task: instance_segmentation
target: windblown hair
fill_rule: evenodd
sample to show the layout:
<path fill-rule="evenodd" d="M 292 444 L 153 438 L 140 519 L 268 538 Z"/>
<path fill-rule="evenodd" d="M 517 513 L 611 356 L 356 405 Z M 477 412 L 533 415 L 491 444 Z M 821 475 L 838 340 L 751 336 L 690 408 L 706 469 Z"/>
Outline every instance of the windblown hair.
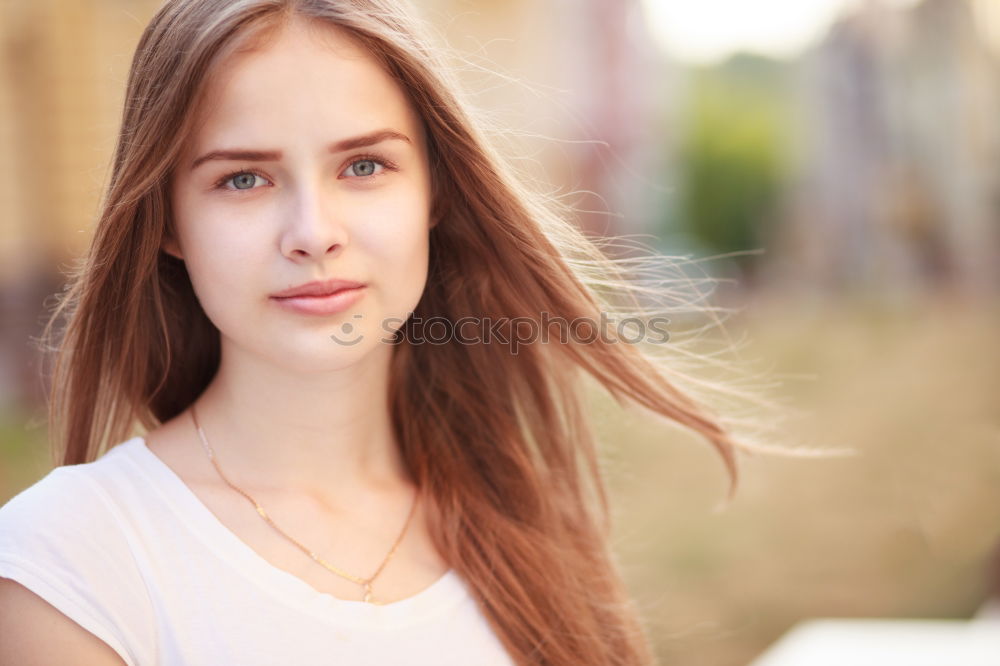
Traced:
<path fill-rule="evenodd" d="M 432 539 L 446 560 L 469 583 L 482 610 L 516 663 L 575 666 L 644 665 L 655 662 L 640 611 L 630 598 L 609 543 L 612 522 L 597 445 L 587 413 L 587 381 L 593 380 L 622 405 L 637 405 L 701 435 L 718 450 L 736 490 L 736 451 L 753 448 L 695 394 L 700 382 L 679 372 L 660 351 L 621 340 L 622 329 L 604 321 L 601 313 L 649 314 L 648 297 L 665 294 L 663 284 L 626 273 L 645 264 L 619 259 L 574 227 L 567 207 L 552 197 L 527 188 L 490 139 L 419 19 L 397 0 L 168 0 L 141 36 L 130 70 L 120 133 L 89 254 L 76 266 L 42 337 L 58 335 L 50 401 L 51 448 L 57 465 L 95 461 L 106 448 L 133 435 L 136 424 L 151 429 L 184 411 L 205 390 L 220 363 L 220 335 L 200 306 L 183 263 L 160 249 L 164 236 L 172 231 L 169 184 L 215 63 L 264 39 L 294 16 L 337 26 L 355 38 L 401 86 L 426 127 L 433 191 L 428 280 L 415 317 L 492 317 L 539 324 L 542 312 L 566 322 L 589 321 L 601 335 L 554 344 L 524 343 L 514 352 L 504 344 L 414 344 L 404 323 L 391 366 L 390 400 L 393 425 L 405 461 L 430 511 Z"/>

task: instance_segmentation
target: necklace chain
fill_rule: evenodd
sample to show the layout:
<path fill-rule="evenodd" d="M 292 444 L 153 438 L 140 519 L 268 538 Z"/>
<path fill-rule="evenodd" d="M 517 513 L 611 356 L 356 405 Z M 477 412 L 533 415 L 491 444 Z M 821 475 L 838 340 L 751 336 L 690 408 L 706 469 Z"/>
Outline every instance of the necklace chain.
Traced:
<path fill-rule="evenodd" d="M 219 466 L 214 452 L 208 442 L 207 437 L 196 419 L 194 406 L 191 405 L 191 415 L 203 446 L 211 462 L 225 483 L 249 500 L 254 506 L 258 514 L 271 526 L 311 558 L 326 569 L 363 587 L 364 595 L 362 601 L 376 605 L 383 605 L 387 602 L 380 602 L 373 599 L 371 587 L 373 581 L 379 575 L 395 552 L 407 530 L 416 507 L 417 500 L 415 495 L 409 514 L 403 527 L 395 542 L 382 562 L 373 574 L 367 578 L 359 577 L 346 572 L 327 562 L 321 558 L 314 552 L 289 535 L 276 524 L 257 501 L 246 492 L 230 481 L 224 474 Z"/>

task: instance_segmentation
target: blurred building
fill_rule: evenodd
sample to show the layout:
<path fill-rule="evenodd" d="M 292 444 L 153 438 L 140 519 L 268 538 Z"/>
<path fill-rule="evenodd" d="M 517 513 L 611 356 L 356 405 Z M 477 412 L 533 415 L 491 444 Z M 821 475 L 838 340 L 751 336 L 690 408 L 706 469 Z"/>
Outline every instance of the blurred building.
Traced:
<path fill-rule="evenodd" d="M 789 223 L 774 241 L 783 260 L 774 277 L 816 287 L 843 287 L 894 291 L 943 285 L 967 294 L 1000 290 L 1000 116 L 1000 59 L 989 35 L 996 35 L 996 10 L 985 11 L 986 3 L 957 0 L 926 0 L 904 11 L 871 0 L 835 25 L 822 43 L 806 56 L 802 70 L 799 182 L 795 183 Z"/>
<path fill-rule="evenodd" d="M 149 0 L 7 0 L 0 2 L 0 141 L 5 158 L 0 163 L 0 406 L 15 401 L 37 402 L 45 392 L 37 358 L 29 344 L 29 337 L 39 334 L 50 299 L 63 286 L 61 272 L 86 249 L 92 231 L 101 187 L 107 175 L 129 62 L 143 26 L 157 4 Z"/>

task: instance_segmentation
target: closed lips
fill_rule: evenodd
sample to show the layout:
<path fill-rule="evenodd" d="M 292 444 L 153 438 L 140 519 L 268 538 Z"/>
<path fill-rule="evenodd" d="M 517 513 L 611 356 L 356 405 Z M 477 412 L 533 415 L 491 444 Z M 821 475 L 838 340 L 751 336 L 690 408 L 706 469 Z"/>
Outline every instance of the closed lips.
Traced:
<path fill-rule="evenodd" d="M 326 281 L 316 281 L 293 287 L 271 295 L 275 298 L 308 297 L 319 297 L 328 296 L 343 290 L 359 288 L 365 286 L 363 283 L 345 280 L 328 280 Z"/>

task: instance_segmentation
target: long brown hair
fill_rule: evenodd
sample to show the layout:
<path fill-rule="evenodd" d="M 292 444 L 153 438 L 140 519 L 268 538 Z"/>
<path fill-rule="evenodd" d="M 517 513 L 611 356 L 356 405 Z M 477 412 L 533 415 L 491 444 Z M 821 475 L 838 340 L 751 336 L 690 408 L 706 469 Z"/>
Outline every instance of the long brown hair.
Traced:
<path fill-rule="evenodd" d="M 690 356 L 678 346 L 625 343 L 622 329 L 601 316 L 610 312 L 649 318 L 666 286 L 641 274 L 652 263 L 634 259 L 612 260 L 610 251 L 582 234 L 570 221 L 570 210 L 553 198 L 526 188 L 486 137 L 481 120 L 459 95 L 459 88 L 416 17 L 396 0 L 170 0 L 157 12 L 141 37 L 130 70 L 120 133 L 90 252 L 74 270 L 43 337 L 49 341 L 57 334 L 49 414 L 55 464 L 88 463 L 141 427 L 151 429 L 186 409 L 208 385 L 220 362 L 219 334 L 200 307 L 182 262 L 159 249 L 171 226 L 168 183 L 213 64 L 295 15 L 339 26 L 359 41 L 406 92 L 427 129 L 433 189 L 430 267 L 425 291 L 394 352 L 390 390 L 393 425 L 407 465 L 432 511 L 431 535 L 443 556 L 469 584 L 488 619 L 515 661 L 522 664 L 642 665 L 655 663 L 640 612 L 629 597 L 609 543 L 611 522 L 598 452 L 587 414 L 585 379 L 593 379 L 622 404 L 635 404 L 701 434 L 719 452 L 736 490 L 736 448 L 754 448 L 695 394 L 710 385 L 678 370 Z M 589 321 L 598 335 L 545 344 L 531 342 L 513 350 L 505 344 L 416 344 L 410 334 L 414 319 L 488 317 L 538 323 L 543 312 L 564 322 Z"/>

